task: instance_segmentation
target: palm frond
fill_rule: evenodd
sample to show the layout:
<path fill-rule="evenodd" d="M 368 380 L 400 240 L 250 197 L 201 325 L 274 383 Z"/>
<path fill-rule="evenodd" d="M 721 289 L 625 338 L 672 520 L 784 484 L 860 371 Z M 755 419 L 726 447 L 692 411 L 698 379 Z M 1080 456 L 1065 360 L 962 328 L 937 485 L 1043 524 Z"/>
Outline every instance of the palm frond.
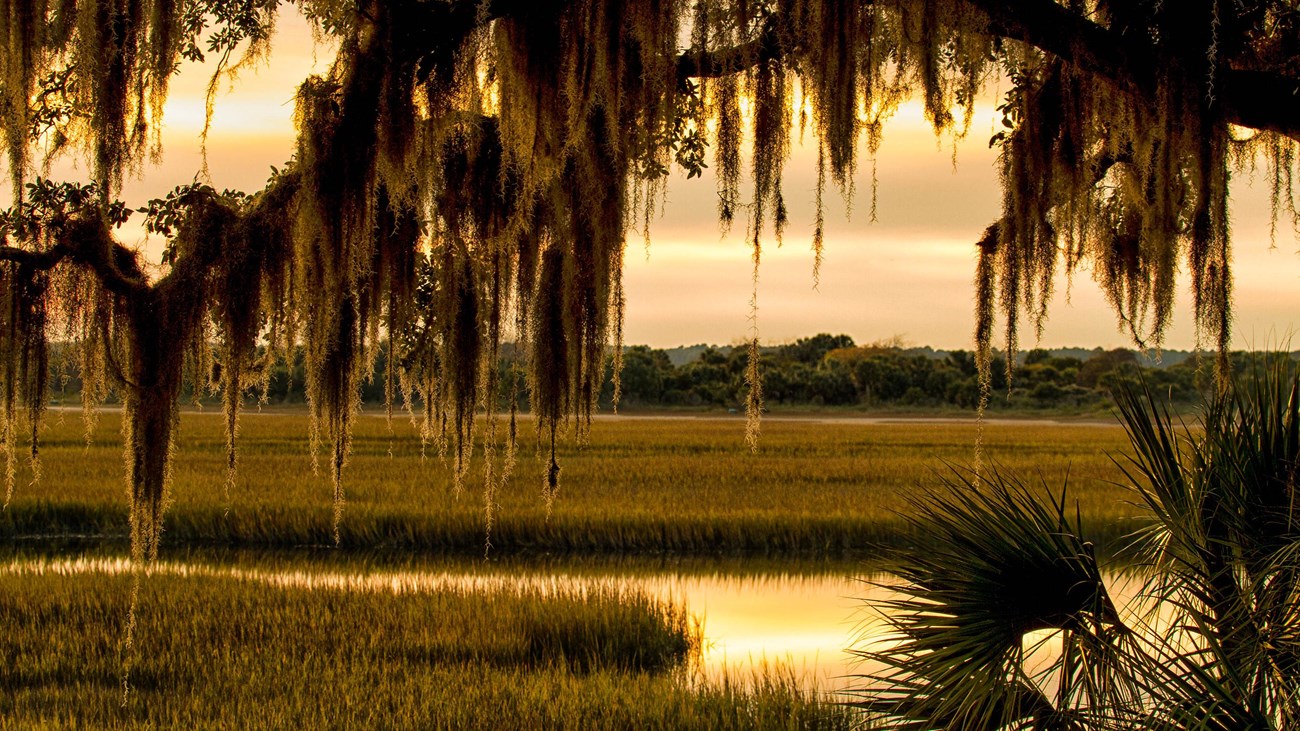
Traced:
<path fill-rule="evenodd" d="M 1178 641 L 1156 649 L 1170 660 L 1161 666 L 1168 693 L 1152 682 L 1151 702 L 1161 708 L 1193 709 L 1170 716 L 1175 726 L 1192 718 L 1221 720 L 1224 728 L 1275 727 L 1285 719 L 1300 721 L 1295 689 L 1300 682 L 1296 622 L 1300 617 L 1300 517 L 1297 513 L 1297 470 L 1300 465 L 1300 381 L 1293 363 L 1256 357 L 1241 376 L 1215 392 L 1202 410 L 1199 428 L 1184 427 L 1175 436 L 1168 410 L 1145 389 L 1129 388 L 1115 394 L 1135 452 L 1129 477 L 1156 521 L 1138 543 L 1151 570 L 1150 591 L 1171 623 L 1185 628 Z"/>
<path fill-rule="evenodd" d="M 907 728 L 1082 728 L 1081 707 L 1106 708 L 1111 713 L 1134 700 L 1131 684 L 1114 681 L 1128 635 L 1109 596 L 1092 545 L 1081 539 L 1077 516 L 1071 525 L 1063 495 L 1030 488 L 995 469 L 987 478 L 954 468 L 944 479 L 944 488 L 915 499 L 908 519 L 915 533 L 926 541 L 922 550 L 897 550 L 889 556 L 889 571 L 902 582 L 897 597 L 878 605 L 894 634 L 887 649 L 863 650 L 862 658 L 885 669 L 865 677 L 869 687 L 861 693 L 861 706 Z M 1026 636 L 1041 630 L 1061 631 L 1062 657 L 1052 672 L 1032 673 L 1027 667 Z"/>
<path fill-rule="evenodd" d="M 893 634 L 887 641 L 858 653 L 879 669 L 866 675 L 856 703 L 892 728 L 921 729 L 1280 729 L 1300 725 L 1300 376 L 1290 359 L 1260 358 L 1210 396 L 1195 423 L 1182 423 L 1145 385 L 1126 386 L 1116 394 L 1120 417 L 1131 439 L 1132 455 L 1116 461 L 1152 519 L 1132 536 L 1132 546 L 1149 577 L 1137 603 L 1150 604 L 1149 612 L 1117 613 L 1092 546 L 1081 538 L 1079 520 L 1067 518 L 1065 491 L 1029 486 L 995 468 L 986 476 L 952 468 L 940 489 L 917 498 L 907 519 L 923 546 L 889 553 L 888 568 L 899 581 L 894 598 L 877 604 Z M 1033 669 L 1027 661 L 1047 632 L 1059 646 L 1046 668 Z"/>

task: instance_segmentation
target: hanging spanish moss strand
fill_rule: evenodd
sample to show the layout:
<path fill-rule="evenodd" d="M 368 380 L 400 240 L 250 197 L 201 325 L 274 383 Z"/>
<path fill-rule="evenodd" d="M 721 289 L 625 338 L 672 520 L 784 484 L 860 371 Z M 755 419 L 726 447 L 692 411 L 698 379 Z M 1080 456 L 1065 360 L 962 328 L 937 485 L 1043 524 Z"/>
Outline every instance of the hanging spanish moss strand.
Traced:
<path fill-rule="evenodd" d="M 1001 237 L 999 224 L 995 223 L 987 228 L 977 245 L 979 251 L 976 274 L 974 280 L 977 307 L 974 340 L 977 345 L 975 352 L 979 396 L 976 415 L 976 441 L 974 449 L 974 468 L 977 475 L 983 472 L 985 417 L 992 393 L 992 343 L 996 312 L 994 306 L 996 284 L 997 250 Z"/>
<path fill-rule="evenodd" d="M 613 412 L 617 413 L 622 391 L 622 373 L 624 358 L 623 324 L 625 308 L 625 297 L 623 285 L 623 275 L 622 258 L 625 252 L 625 246 L 618 253 L 619 262 L 616 267 L 610 317 L 614 329 L 611 360 L 612 402 Z"/>
<path fill-rule="evenodd" d="M 870 41 L 864 54 L 862 44 L 863 24 L 870 22 L 870 11 L 865 11 L 856 3 L 808 3 L 804 25 L 807 35 L 816 42 L 810 43 L 803 77 L 805 94 L 815 113 L 819 158 L 818 215 L 826 167 L 828 163 L 835 183 L 842 191 L 849 187 L 856 168 L 856 154 L 860 136 L 859 107 L 859 86 L 863 74 L 859 64 L 865 54 L 870 64 Z"/>
<path fill-rule="evenodd" d="M 7 509 L 13 495 L 16 478 L 16 455 L 15 442 L 17 437 L 18 389 L 22 381 L 18 378 L 21 348 L 11 341 L 23 332 L 18 326 L 21 302 L 9 270 L 16 268 L 8 263 L 0 272 L 3 284 L 3 290 L 9 300 L 0 312 L 3 317 L 0 322 L 3 328 L 0 332 L 5 358 L 1 364 L 4 374 L 3 391 L 0 395 L 0 440 L 4 454 L 4 508 Z"/>
<path fill-rule="evenodd" d="M 750 80 L 750 89 L 754 102 L 752 179 L 754 188 L 749 225 L 751 242 L 757 251 L 763 228 L 770 217 L 775 238 L 780 244 L 787 219 L 781 184 L 784 164 L 789 155 L 790 117 L 790 103 L 785 70 L 774 62 L 761 64 Z"/>
<path fill-rule="evenodd" d="M 511 279 L 508 258 L 498 253 L 493 262 L 492 290 L 487 301 L 490 309 L 486 331 L 486 342 L 491 354 L 480 360 L 480 399 L 486 406 L 487 414 L 483 445 L 483 469 L 484 539 L 484 554 L 486 559 L 491 549 L 492 531 L 496 517 L 497 503 L 496 497 L 498 489 L 503 488 L 508 471 L 504 464 L 498 466 L 496 459 L 498 444 L 498 412 L 500 396 L 499 358 L 503 316 L 502 307 L 491 307 L 492 303 L 500 302 L 500 290 L 509 286 Z"/>
<path fill-rule="evenodd" d="M 747 347 L 747 357 L 745 374 L 746 396 L 746 418 L 745 443 L 752 454 L 758 451 L 761 432 L 761 419 L 763 408 L 762 383 L 760 366 L 761 354 L 758 325 L 758 297 L 759 271 L 761 259 L 761 248 L 757 239 L 753 240 L 751 296 L 748 319 L 750 324 L 750 336 Z"/>
<path fill-rule="evenodd" d="M 756 334 L 747 343 L 747 361 L 745 373 L 746 397 L 746 419 L 745 444 L 751 453 L 757 453 L 759 446 L 759 440 L 761 433 L 761 416 L 763 408 L 762 384 L 760 366 L 761 351 L 758 338 Z"/>
<path fill-rule="evenodd" d="M 112 320 L 107 295 L 92 276 L 79 270 L 60 267 L 53 271 L 64 278 L 64 296 L 78 300 L 78 306 L 70 308 L 66 330 L 74 347 L 82 383 L 81 389 L 83 436 L 86 446 L 91 445 L 99 416 L 98 407 L 106 401 L 111 391 L 108 356 L 108 323 Z"/>
<path fill-rule="evenodd" d="M 818 289 L 820 284 L 820 275 L 824 253 L 824 220 L 823 197 L 826 180 L 825 149 L 819 145 L 817 163 L 817 177 L 815 195 L 815 221 L 811 247 L 814 255 L 812 274 L 813 286 L 814 290 Z"/>
<path fill-rule="evenodd" d="M 558 494 L 560 484 L 559 477 L 561 469 L 556 458 L 556 432 L 558 428 L 557 424 L 552 424 L 548 427 L 549 433 L 549 450 L 548 461 L 542 495 L 544 503 L 546 519 L 548 523 L 553 512 L 554 502 Z"/>
<path fill-rule="evenodd" d="M 762 391 L 758 334 L 758 292 L 762 229 L 770 209 L 774 236 L 780 244 L 786 222 L 786 211 L 780 188 L 783 165 L 789 154 L 790 106 L 786 85 L 786 73 L 774 62 L 762 63 L 749 80 L 754 102 L 752 178 L 754 190 L 749 225 L 752 254 L 752 274 L 749 318 L 751 335 L 748 349 L 745 379 L 747 385 L 745 442 L 751 453 L 758 450 L 761 429 Z"/>
<path fill-rule="evenodd" d="M 518 397 L 521 386 L 520 380 L 517 375 L 516 367 L 511 365 L 508 431 L 500 479 L 503 485 L 510 479 L 516 466 L 517 458 L 518 416 Z"/>
<path fill-rule="evenodd" d="M 741 165 L 740 151 L 743 134 L 740 106 L 740 93 L 738 79 L 733 75 L 717 80 L 715 98 L 717 121 L 717 137 L 715 157 L 715 165 L 717 172 L 719 221 L 725 232 L 731 225 L 739 202 Z"/>
<path fill-rule="evenodd" d="M 97 0 L 77 8 L 72 52 L 68 60 L 83 82 L 77 85 L 75 106 L 90 112 L 84 131 L 92 140 L 95 181 L 106 199 L 120 188 L 123 172 L 135 164 L 151 139 L 156 140 L 161 120 L 160 116 L 178 51 L 180 12 L 179 4 L 171 0 Z M 96 84 L 96 89 L 80 88 Z"/>
<path fill-rule="evenodd" d="M 26 271 L 23 266 L 0 265 L 0 291 L 8 300 L 0 317 L 0 351 L 6 356 L 0 374 L 4 385 L 0 417 L 3 421 L 3 447 L 5 455 L 5 475 L 4 508 L 8 507 L 14 493 L 16 478 L 17 444 L 20 437 L 19 418 L 21 412 L 27 421 L 28 459 L 34 483 L 40 480 L 41 467 L 39 457 L 40 429 L 47 404 L 47 386 L 49 370 L 49 357 L 47 339 L 47 298 L 50 281 L 47 273 Z"/>
<path fill-rule="evenodd" d="M 49 0 L 4 0 L 0 5 L 0 15 L 5 19 L 0 25 L 0 46 L 4 51 L 0 56 L 0 122 L 3 126 L 7 148 L 13 201 L 21 203 L 28 170 L 29 146 L 33 116 L 32 101 L 37 86 L 47 39 L 49 10 Z"/>

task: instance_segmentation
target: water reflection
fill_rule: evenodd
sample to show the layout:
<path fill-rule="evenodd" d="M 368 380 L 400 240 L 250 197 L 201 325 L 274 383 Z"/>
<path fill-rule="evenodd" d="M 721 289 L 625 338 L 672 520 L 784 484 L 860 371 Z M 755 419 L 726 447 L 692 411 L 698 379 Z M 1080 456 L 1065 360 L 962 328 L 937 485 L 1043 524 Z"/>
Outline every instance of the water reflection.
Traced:
<path fill-rule="evenodd" d="M 845 649 L 867 616 L 863 601 L 865 593 L 879 590 L 844 574 L 815 576 L 733 577 L 668 576 L 636 579 L 632 583 L 647 591 L 683 602 L 703 622 L 704 644 L 702 661 L 707 675 L 716 678 L 724 672 L 742 673 L 778 664 L 790 670 L 807 685 L 825 690 L 838 690 L 853 684 L 854 659 Z"/>
<path fill-rule="evenodd" d="M 381 567 L 261 558 L 253 562 L 244 557 L 228 562 L 162 559 L 147 568 L 150 574 L 178 577 L 210 577 L 255 582 L 282 589 L 303 590 L 332 590 L 410 594 L 444 591 L 568 591 L 601 588 L 638 590 L 685 606 L 700 623 L 703 631 L 702 674 L 715 681 L 725 674 L 746 679 L 755 670 L 778 667 L 793 674 L 807 686 L 833 692 L 854 684 L 855 660 L 845 649 L 853 638 L 870 632 L 881 623 L 870 617 L 862 600 L 878 598 L 883 590 L 854 577 L 848 567 L 818 572 L 757 573 L 739 574 L 701 564 L 686 565 L 685 570 L 602 571 L 591 565 L 535 565 L 440 561 L 402 567 Z M 130 560 L 123 556 L 80 555 L 15 557 L 0 566 L 7 573 L 74 575 L 90 573 L 124 574 L 135 570 Z"/>
<path fill-rule="evenodd" d="M 886 621 L 870 606 L 891 598 L 888 577 L 864 578 L 870 567 L 839 564 L 802 565 L 774 561 L 765 572 L 753 562 L 713 562 L 698 560 L 523 561 L 485 562 L 444 558 L 395 561 L 328 552 L 256 554 L 207 551 L 161 559 L 149 567 L 148 573 L 178 577 L 211 577 L 253 582 L 288 590 L 323 590 L 412 594 L 446 591 L 495 592 L 499 591 L 566 592 L 601 589 L 639 590 L 686 607 L 702 626 L 703 644 L 700 670 L 706 679 L 747 679 L 754 671 L 777 668 L 798 678 L 804 686 L 834 693 L 865 684 L 859 675 L 880 669 L 862 664 L 846 647 L 881 650 L 890 639 Z M 126 556 L 91 553 L 72 556 L 11 554 L 0 562 L 0 573 L 64 575 L 129 573 L 135 569 Z M 1050 684 L 1051 673 L 1044 673 L 1060 650 L 1060 637 L 1046 631 L 1025 637 L 1029 673 Z M 1127 621 L 1142 603 L 1133 601 L 1142 582 L 1137 574 L 1113 573 L 1106 582 Z M 778 565 L 796 569 L 776 572 Z"/>

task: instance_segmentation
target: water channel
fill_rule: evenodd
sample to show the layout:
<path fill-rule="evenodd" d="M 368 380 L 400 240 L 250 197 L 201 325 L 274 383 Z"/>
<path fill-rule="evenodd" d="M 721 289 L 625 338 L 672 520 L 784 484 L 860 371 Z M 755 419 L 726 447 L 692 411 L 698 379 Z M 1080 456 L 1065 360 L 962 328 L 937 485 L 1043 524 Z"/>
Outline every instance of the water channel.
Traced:
<path fill-rule="evenodd" d="M 707 678 L 748 677 L 754 670 L 777 667 L 796 676 L 806 686 L 834 692 L 862 682 L 851 675 L 861 669 L 847 647 L 884 629 L 881 621 L 868 610 L 867 600 L 882 597 L 885 591 L 847 566 L 808 573 L 742 570 L 732 565 L 713 568 L 694 564 L 681 569 L 521 563 L 506 565 L 469 561 L 395 567 L 338 565 L 261 557 L 255 561 L 159 560 L 152 571 L 173 576 L 217 576 L 257 582 L 297 591 L 319 589 L 418 593 L 450 588 L 481 590 L 524 588 L 541 590 L 604 587 L 639 590 L 686 607 L 702 628 L 701 670 Z M 3 572 L 72 575 L 91 573 L 123 574 L 133 569 L 129 560 L 121 556 L 15 557 L 0 564 Z"/>
<path fill-rule="evenodd" d="M 713 565 L 694 562 L 678 565 L 522 562 L 442 561 L 399 565 L 348 561 L 319 561 L 236 554 L 235 560 L 214 560 L 211 556 L 158 560 L 151 571 L 176 577 L 226 577 L 291 590 L 379 591 L 405 595 L 451 589 L 481 591 L 523 589 L 544 591 L 586 588 L 614 588 L 640 591 L 686 607 L 702 628 L 701 672 L 707 679 L 746 679 L 762 669 L 792 675 L 803 686 L 834 694 L 867 684 L 861 674 L 873 670 L 851 651 L 889 641 L 887 624 L 873 604 L 889 597 L 889 576 L 870 575 L 868 567 L 843 565 L 790 571 L 769 563 L 757 565 L 741 562 Z M 119 556 L 84 555 L 20 557 L 0 561 L 0 572 L 73 575 L 94 573 L 123 574 L 133 570 L 129 560 Z M 1035 637 L 1037 664 L 1045 664 L 1054 653 L 1051 637 Z M 1120 585 L 1111 587 L 1120 602 L 1137 591 L 1137 582 L 1114 578 Z"/>

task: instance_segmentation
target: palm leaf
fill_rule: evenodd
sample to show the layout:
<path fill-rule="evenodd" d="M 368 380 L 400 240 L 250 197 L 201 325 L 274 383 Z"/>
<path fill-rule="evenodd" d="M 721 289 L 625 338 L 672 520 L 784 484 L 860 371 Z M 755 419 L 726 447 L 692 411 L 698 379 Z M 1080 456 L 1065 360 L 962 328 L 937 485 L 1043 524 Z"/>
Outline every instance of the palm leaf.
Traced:
<path fill-rule="evenodd" d="M 862 651 L 862 658 L 885 668 L 866 677 L 859 705 L 889 719 L 891 726 L 910 728 L 1079 728 L 1084 722 L 1080 708 L 1095 709 L 1098 717 L 1124 715 L 1122 708 L 1133 701 L 1133 687 L 1115 680 L 1117 660 L 1125 651 L 1127 634 L 1109 597 L 1091 544 L 1081 540 L 1077 515 L 1072 525 L 1066 513 L 1064 495 L 1031 489 L 996 470 L 986 478 L 956 468 L 943 478 L 944 488 L 915 499 L 907 519 L 924 544 L 917 549 L 893 551 L 887 569 L 900 580 L 897 597 L 878 605 L 893 633 L 888 649 Z M 1051 673 L 1030 674 L 1026 667 L 1025 636 L 1044 629 L 1062 632 L 1062 657 Z M 1057 682 L 1050 698 L 1046 688 L 1052 675 Z"/>
<path fill-rule="evenodd" d="M 1142 384 L 1122 388 L 1115 397 L 1134 451 L 1117 462 L 1152 521 L 1134 533 L 1130 546 L 1150 576 L 1142 595 L 1153 611 L 1119 620 L 1091 545 L 1082 539 L 1078 517 L 1067 519 L 1065 492 L 1029 487 L 995 468 L 989 476 L 952 468 L 939 489 L 916 498 L 907 519 L 922 545 L 888 554 L 888 569 L 898 579 L 895 598 L 877 604 L 893 634 L 887 643 L 860 650 L 862 658 L 882 669 L 867 674 L 855 702 L 892 728 L 1071 729 L 1115 728 L 1196 729 L 1288 728 L 1300 723 L 1300 379 L 1291 361 L 1258 359 L 1211 396 L 1192 426 L 1175 419 L 1167 405 Z M 1061 645 L 1047 670 L 1030 671 L 1025 639 L 1049 630 Z"/>

